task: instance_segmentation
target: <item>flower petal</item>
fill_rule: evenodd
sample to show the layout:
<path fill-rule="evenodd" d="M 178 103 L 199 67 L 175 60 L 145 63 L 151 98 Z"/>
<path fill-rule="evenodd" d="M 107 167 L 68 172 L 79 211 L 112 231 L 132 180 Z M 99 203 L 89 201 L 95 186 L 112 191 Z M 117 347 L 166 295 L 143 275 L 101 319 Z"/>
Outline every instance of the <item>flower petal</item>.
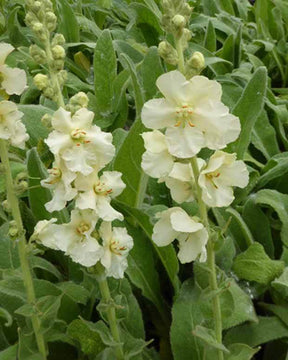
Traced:
<path fill-rule="evenodd" d="M 182 106 L 185 102 L 186 104 L 189 97 L 189 92 L 187 88 L 187 84 L 189 84 L 185 77 L 182 73 L 177 70 L 160 75 L 157 80 L 156 84 L 159 89 L 166 99 L 171 102 L 174 106 Z"/>
<path fill-rule="evenodd" d="M 201 131 L 195 127 L 191 127 L 187 125 L 185 128 L 179 127 L 180 128 L 173 127 L 167 129 L 165 134 L 168 145 L 169 152 L 173 155 L 179 158 L 189 158 L 195 156 L 201 149 L 204 145 L 204 137 Z"/>
<path fill-rule="evenodd" d="M 144 132 L 142 135 L 144 142 L 145 149 L 153 153 L 160 153 L 164 151 L 168 151 L 167 143 L 166 142 L 165 135 L 161 132 L 158 130 L 152 130 L 154 131 Z"/>
<path fill-rule="evenodd" d="M 160 153 L 153 153 L 149 151 L 145 151 L 142 157 L 141 168 L 150 176 L 154 178 L 158 178 L 165 177 L 169 174 L 173 166 L 173 157 L 167 152 L 169 151 L 164 151 Z"/>
<path fill-rule="evenodd" d="M 208 239 L 208 234 L 207 230 L 204 228 L 194 233 L 184 240 L 179 240 L 179 248 L 178 257 L 181 263 L 188 263 L 194 261 L 200 254 L 200 262 L 202 262 L 206 261 L 206 246 Z"/>
<path fill-rule="evenodd" d="M 71 114 L 69 111 L 67 111 L 61 107 L 53 114 L 52 123 L 52 125 L 54 129 L 58 131 L 67 134 L 71 135 L 70 134 L 74 128 L 72 121 Z"/>
<path fill-rule="evenodd" d="M 2 65 L 4 64 L 7 57 L 14 49 L 14 47 L 10 44 L 1 42 L 0 45 L 0 65 Z"/>
<path fill-rule="evenodd" d="M 104 171 L 100 178 L 100 181 L 104 183 L 107 187 L 108 188 L 112 190 L 111 195 L 109 195 L 113 198 L 116 197 L 121 194 L 124 189 L 125 189 L 126 185 L 121 179 L 122 173 L 117 171 Z"/>
<path fill-rule="evenodd" d="M 176 210 L 171 213 L 171 224 L 173 229 L 178 232 L 188 233 L 192 233 L 197 231 L 203 228 L 203 224 L 200 223 L 193 220 L 184 210 L 179 208 L 179 210 Z"/>
<path fill-rule="evenodd" d="M 154 226 L 153 230 L 152 239 L 156 244 L 159 247 L 168 245 L 174 241 L 179 233 L 172 228 L 171 222 L 170 220 L 171 212 L 173 212 L 175 208 L 174 208 L 161 212 L 163 213 L 159 214 L 160 218 L 159 219 Z"/>
<path fill-rule="evenodd" d="M 192 183 L 175 179 L 170 177 L 169 177 L 165 179 L 165 183 L 166 185 L 170 190 L 172 199 L 178 203 L 180 204 L 184 202 L 190 202 L 194 200 L 194 196 L 192 188 Z"/>
<path fill-rule="evenodd" d="M 145 103 L 142 109 L 141 116 L 142 121 L 144 125 L 148 128 L 155 129 L 160 129 L 175 125 L 176 119 L 176 109 L 174 105 L 164 99 L 152 99 Z"/>
<path fill-rule="evenodd" d="M 82 108 L 78 110 L 77 110 L 73 116 L 72 115 L 72 120 L 73 128 L 84 129 L 89 129 L 91 126 L 93 121 L 94 115 L 94 113 L 86 108 Z"/>
<path fill-rule="evenodd" d="M 1 84 L 1 85 L 5 90 L 7 94 L 12 95 L 12 94 L 21 95 L 25 89 L 26 88 L 27 80 L 25 71 L 21 69 L 17 68 L 11 68 L 5 65 L 1 65 L 0 72 L 4 79 Z"/>

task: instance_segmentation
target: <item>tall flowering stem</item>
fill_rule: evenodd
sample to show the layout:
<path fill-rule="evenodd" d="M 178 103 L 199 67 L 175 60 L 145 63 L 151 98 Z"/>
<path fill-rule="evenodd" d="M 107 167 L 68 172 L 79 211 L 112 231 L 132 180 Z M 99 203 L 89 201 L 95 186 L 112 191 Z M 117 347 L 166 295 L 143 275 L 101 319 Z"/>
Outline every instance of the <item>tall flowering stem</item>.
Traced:
<path fill-rule="evenodd" d="M 7 146 L 6 141 L 0 139 L 0 154 L 2 165 L 4 168 L 6 179 L 6 184 L 8 201 L 11 208 L 12 214 L 17 226 L 18 234 L 18 242 L 17 242 L 20 261 L 23 277 L 24 283 L 26 290 L 28 303 L 31 305 L 34 305 L 36 300 L 35 293 L 31 271 L 30 269 L 26 246 L 25 232 L 23 226 L 21 215 L 19 207 L 18 199 L 15 192 L 8 154 Z M 43 360 L 47 359 L 46 358 L 46 351 L 45 344 L 43 336 L 41 332 L 41 323 L 38 315 L 35 314 L 31 316 L 32 324 L 38 348 Z"/>
<path fill-rule="evenodd" d="M 99 264 L 97 264 L 97 279 L 103 302 L 107 305 L 107 317 L 111 333 L 113 338 L 118 345 L 115 348 L 115 355 L 117 360 L 123 360 L 124 358 L 123 348 L 121 343 L 117 320 L 115 308 L 113 304 L 113 300 L 110 293 L 109 287 L 105 273 L 104 268 Z"/>
<path fill-rule="evenodd" d="M 198 182 L 200 173 L 197 160 L 197 156 L 191 157 L 191 164 L 194 177 L 197 198 L 201 220 L 207 231 L 209 236 L 207 244 L 207 262 L 209 269 L 209 283 L 211 291 L 215 292 L 215 293 L 212 299 L 213 309 L 213 314 L 215 330 L 215 334 L 217 342 L 221 344 L 222 342 L 222 327 L 221 308 L 219 295 L 217 290 L 218 290 L 217 276 L 216 271 L 215 256 L 213 240 L 212 240 L 208 217 L 207 208 L 202 198 L 202 190 Z M 174 34 L 175 43 L 179 61 L 178 62 L 178 67 L 179 71 L 185 75 L 185 62 L 183 50 L 182 40 L 184 34 L 182 30 L 180 35 Z M 224 356 L 222 350 L 218 350 L 218 360 L 224 360 Z"/>
<path fill-rule="evenodd" d="M 197 195 L 197 197 L 201 219 L 209 235 L 209 239 L 207 245 L 207 261 L 209 268 L 209 280 L 211 291 L 214 291 L 215 293 L 212 300 L 213 306 L 213 313 L 215 325 L 215 332 L 216 340 L 220 343 L 222 343 L 222 323 L 221 310 L 220 299 L 218 293 L 218 289 L 216 269 L 215 260 L 214 245 L 211 236 L 207 211 L 207 208 L 205 204 L 202 199 L 202 190 L 198 183 L 199 173 L 199 169 L 197 161 L 197 157 L 196 156 L 191 159 L 191 163 L 194 176 L 195 180 L 195 184 Z M 223 360 L 224 358 L 222 350 L 218 350 L 218 360 Z"/>

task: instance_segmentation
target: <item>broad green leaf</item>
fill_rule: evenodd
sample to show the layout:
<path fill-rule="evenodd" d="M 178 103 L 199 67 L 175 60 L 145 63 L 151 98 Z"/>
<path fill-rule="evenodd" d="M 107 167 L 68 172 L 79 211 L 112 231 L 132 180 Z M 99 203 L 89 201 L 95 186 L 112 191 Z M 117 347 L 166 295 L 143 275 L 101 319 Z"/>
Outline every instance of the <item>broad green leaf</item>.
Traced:
<path fill-rule="evenodd" d="M 251 141 L 254 146 L 259 150 L 260 150 L 267 160 L 273 156 L 279 153 L 279 147 L 277 141 L 275 129 L 273 127 L 270 123 L 266 112 L 262 111 L 258 117 L 252 131 L 252 136 Z"/>
<path fill-rule="evenodd" d="M 20 266 L 20 262 L 18 253 L 17 244 L 11 240 L 10 239 L 8 235 L 9 227 L 8 223 L 4 224 L 0 227 L 0 271 L 8 269 L 16 269 Z"/>
<path fill-rule="evenodd" d="M 94 61 L 93 65 L 94 69 L 94 85 L 97 108 L 96 120 L 98 116 L 99 117 L 104 118 L 111 117 L 113 96 L 113 81 L 115 80 L 117 73 L 117 64 L 115 52 L 113 46 L 112 40 L 109 29 L 105 29 L 101 34 L 96 44 L 94 55 Z"/>
<path fill-rule="evenodd" d="M 65 281 L 67 282 L 58 283 L 57 286 L 61 291 L 64 295 L 68 296 L 71 300 L 77 303 L 81 303 L 81 304 L 85 305 L 89 297 L 89 293 L 87 289 L 86 289 L 82 286 L 78 284 L 76 284 L 71 281 Z"/>
<path fill-rule="evenodd" d="M 221 350 L 226 353 L 229 352 L 226 347 L 222 344 L 218 342 L 217 342 L 214 330 L 209 329 L 204 327 L 200 325 L 197 325 L 193 331 L 193 335 L 200 339 L 207 345 L 215 349 Z"/>
<path fill-rule="evenodd" d="M 125 54 L 130 58 L 131 58 L 134 63 L 138 63 L 143 60 L 144 55 L 139 51 L 135 48 L 131 46 L 128 42 L 121 40 L 114 40 L 113 43 L 115 49 L 118 55 L 119 58 L 121 54 Z"/>
<path fill-rule="evenodd" d="M 164 267 L 167 273 L 176 293 L 178 292 L 179 286 L 179 280 L 177 276 L 179 269 L 179 263 L 174 249 L 172 245 L 169 245 L 165 247 L 158 247 L 152 240 L 153 226 L 150 221 L 149 216 L 140 210 L 133 208 L 119 202 L 115 205 L 118 206 L 120 211 L 122 211 L 128 215 L 133 217 L 136 222 L 142 229 L 150 240 Z"/>
<path fill-rule="evenodd" d="M 158 274 L 155 268 L 155 262 L 153 256 L 153 248 L 149 240 L 142 233 L 140 229 L 133 228 L 129 223 L 126 224 L 128 231 L 134 240 L 134 245 L 129 254 L 128 261 L 128 266 L 126 273 L 133 284 L 142 290 L 143 295 L 151 301 L 155 305 L 164 320 L 166 317 L 166 306 L 160 292 L 160 283 Z"/>
<path fill-rule="evenodd" d="M 216 51 L 216 35 L 214 27 L 212 22 L 209 20 L 207 28 L 205 34 L 204 43 L 204 47 L 212 53 Z"/>
<path fill-rule="evenodd" d="M 286 267 L 281 275 L 272 282 L 271 285 L 274 289 L 278 291 L 286 300 L 288 297 L 288 268 Z"/>
<path fill-rule="evenodd" d="M 67 0 L 60 0 L 62 1 L 57 1 L 58 13 L 58 32 L 63 34 L 67 42 L 73 43 L 74 42 L 80 42 L 79 26 L 74 12 L 71 6 L 68 2 Z"/>
<path fill-rule="evenodd" d="M 251 195 L 247 200 L 245 204 L 243 209 L 242 216 L 245 222 L 249 228 L 255 240 L 259 243 L 264 247 L 266 253 L 272 258 L 274 258 L 274 246 L 271 231 L 270 225 L 269 221 L 267 217 L 260 207 L 255 201 L 255 196 Z"/>
<path fill-rule="evenodd" d="M 252 348 L 244 344 L 240 344 L 235 343 L 237 344 L 233 344 L 227 347 L 230 352 L 229 354 L 225 354 L 224 357 L 225 360 L 249 360 L 260 350 L 259 346 L 258 348 Z"/>
<path fill-rule="evenodd" d="M 17 353 L 17 345 L 12 345 L 14 346 L 10 346 L 6 349 L 0 352 L 0 360 L 7 360 L 16 359 Z"/>
<path fill-rule="evenodd" d="M 44 258 L 37 256 L 32 256 L 30 259 L 30 263 L 32 268 L 36 268 L 39 269 L 44 270 L 53 275 L 59 280 L 62 280 L 62 275 L 58 269 L 50 262 L 48 261 Z"/>
<path fill-rule="evenodd" d="M 84 354 L 89 355 L 96 355 L 102 352 L 106 347 L 101 339 L 100 335 L 95 331 L 93 331 L 88 327 L 86 322 L 81 319 L 77 319 L 69 324 L 68 329 L 68 335 L 75 341 L 80 344 L 81 349 Z"/>
<path fill-rule="evenodd" d="M 5 326 L 8 327 L 12 325 L 13 321 L 13 319 L 11 315 L 5 308 L 1 307 L 0 308 L 0 318 L 4 319 L 6 322 L 5 321 Z"/>
<path fill-rule="evenodd" d="M 44 139 L 48 136 L 49 130 L 42 124 L 41 119 L 45 114 L 51 114 L 54 112 L 48 108 L 41 105 L 30 105 L 18 105 L 18 110 L 24 113 L 22 120 L 30 137 L 27 143 L 29 147 L 37 146 L 40 139 Z"/>
<path fill-rule="evenodd" d="M 255 281 L 261 284 L 267 285 L 274 279 L 281 274 L 284 269 L 284 262 L 276 260 L 271 260 L 266 254 L 262 245 L 258 243 L 254 243 L 244 252 L 240 254 L 235 258 L 233 266 L 233 270 L 240 279 L 244 279 L 250 281 Z"/>
<path fill-rule="evenodd" d="M 159 76 L 163 73 L 163 69 L 160 58 L 158 54 L 158 51 L 156 47 L 151 47 L 148 51 L 145 57 L 141 66 L 141 71 L 142 75 L 144 92 L 146 101 L 154 97 L 157 91 L 156 81 Z"/>
<path fill-rule="evenodd" d="M 249 145 L 251 138 L 252 130 L 254 126 L 256 121 L 262 110 L 264 105 L 264 98 L 266 93 L 267 79 L 267 71 L 265 67 L 261 67 L 256 70 L 251 79 L 244 89 L 241 97 L 233 110 L 233 114 L 240 118 L 241 126 L 241 132 L 239 137 L 236 143 L 236 151 L 239 159 L 243 159 L 245 153 Z"/>
<path fill-rule="evenodd" d="M 288 152 L 281 152 L 283 153 L 279 153 L 271 158 L 263 169 L 262 174 L 258 181 L 257 186 L 258 189 L 265 187 L 270 181 L 277 179 L 283 176 L 286 178 L 288 171 Z"/>
<path fill-rule="evenodd" d="M 282 194 L 275 190 L 265 189 L 266 190 L 261 190 L 255 194 L 255 202 L 258 204 L 269 206 L 273 208 L 276 212 L 279 218 L 282 223 L 281 236 L 282 242 L 286 245 L 288 245 L 288 215 L 287 217 L 288 211 L 288 194 Z"/>
<path fill-rule="evenodd" d="M 232 216 L 238 224 L 241 229 L 242 235 L 245 240 L 247 245 L 249 246 L 250 245 L 254 242 L 254 240 L 249 228 L 248 227 L 242 217 L 236 210 L 231 207 L 226 208 L 226 212 Z"/>
<path fill-rule="evenodd" d="M 288 326 L 288 306 L 286 305 L 277 305 L 273 304 L 259 303 L 259 304 L 263 309 L 268 311 L 277 316 L 280 320 L 284 322 L 284 324 Z"/>
<path fill-rule="evenodd" d="M 259 322 L 256 324 L 246 324 L 230 329 L 227 333 L 224 338 L 224 344 L 227 346 L 234 343 L 243 343 L 253 347 L 260 345 L 273 340 L 284 338 L 288 338 L 288 327 L 283 324 L 283 322 L 276 317 L 259 317 Z"/>
<path fill-rule="evenodd" d="M 201 310 L 200 291 L 193 283 L 191 279 L 184 282 L 181 288 L 180 292 L 173 305 L 172 310 L 172 322 L 170 334 L 173 357 L 176 360 L 180 360 L 203 359 L 203 346 L 198 338 L 191 334 L 195 330 L 196 326 L 202 324 L 205 318 Z"/>

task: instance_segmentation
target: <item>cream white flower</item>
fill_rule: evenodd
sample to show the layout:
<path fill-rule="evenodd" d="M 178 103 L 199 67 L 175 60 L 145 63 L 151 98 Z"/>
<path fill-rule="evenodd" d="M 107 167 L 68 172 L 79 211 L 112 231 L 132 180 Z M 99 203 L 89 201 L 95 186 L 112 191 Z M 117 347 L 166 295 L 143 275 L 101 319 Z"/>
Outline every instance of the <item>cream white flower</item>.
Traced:
<path fill-rule="evenodd" d="M 168 176 L 164 179 L 166 185 L 170 190 L 172 199 L 179 203 L 194 201 L 194 193 L 193 189 L 195 188 L 195 181 L 191 165 L 190 163 L 183 163 L 175 162 L 171 171 Z M 200 169 L 204 166 L 205 162 L 202 158 L 197 158 L 198 167 Z"/>
<path fill-rule="evenodd" d="M 59 225 L 53 223 L 57 220 L 55 219 L 40 221 L 36 226 L 34 234 L 44 246 L 57 250 L 61 250 L 71 257 L 73 261 L 87 267 L 95 265 L 103 254 L 103 249 L 96 239 L 91 234 L 94 230 L 98 218 L 94 212 L 90 210 L 72 210 L 71 215 L 71 221 L 68 223 Z"/>
<path fill-rule="evenodd" d="M 128 253 L 132 249 L 133 245 L 133 241 L 132 237 L 128 234 L 126 228 L 118 227 L 112 227 L 111 222 L 107 222 L 103 221 L 99 229 L 99 233 L 103 241 L 102 245 L 104 250 L 101 260 L 102 265 L 104 266 L 106 270 L 107 276 L 111 276 L 115 278 L 124 278 L 124 273 L 128 265 L 127 260 Z"/>
<path fill-rule="evenodd" d="M 60 157 L 56 157 L 52 168 L 48 170 L 49 176 L 48 178 L 41 181 L 41 184 L 43 187 L 51 189 L 53 195 L 51 200 L 44 205 L 48 212 L 58 211 L 62 209 L 66 206 L 67 201 L 71 201 L 77 194 L 77 190 L 72 187 L 72 182 L 76 179 L 77 174 L 68 170 L 64 162 Z"/>
<path fill-rule="evenodd" d="M 12 145 L 19 148 L 24 149 L 25 147 L 25 142 L 29 139 L 29 135 L 26 133 L 26 129 L 24 125 L 21 121 L 21 119 L 24 114 L 18 110 L 16 104 L 10 101 L 5 100 L 0 102 L 0 138 L 5 140 L 9 140 Z"/>
<path fill-rule="evenodd" d="M 75 181 L 75 186 L 78 191 L 78 194 L 76 200 L 76 206 L 81 209 L 93 209 L 101 219 L 108 221 L 112 221 L 116 219 L 123 220 L 123 215 L 117 211 L 110 205 L 111 199 L 121 194 L 126 185 L 124 183 L 121 179 L 121 173 L 116 171 L 104 171 L 100 178 L 99 177 L 96 171 L 87 176 L 78 175 Z"/>
<path fill-rule="evenodd" d="M 160 178 L 165 177 L 169 174 L 173 167 L 174 161 L 175 158 L 169 153 L 167 144 L 165 139 L 165 135 L 158 131 L 159 130 L 155 130 L 151 132 L 146 132 L 142 134 L 144 141 L 144 145 L 146 150 L 143 155 L 141 165 L 143 170 L 150 176 L 156 178 Z"/>
<path fill-rule="evenodd" d="M 46 142 L 53 154 L 58 155 L 64 160 L 68 169 L 74 172 L 79 172 L 85 175 L 91 174 L 95 167 L 99 170 L 104 167 L 107 163 L 111 161 L 115 153 L 115 149 L 112 143 L 112 134 L 103 132 L 98 126 L 92 124 L 94 113 L 84 108 L 79 109 L 72 117 L 70 112 L 60 108 L 54 114 L 52 121 L 52 125 L 55 130 L 51 132 Z"/>
<path fill-rule="evenodd" d="M 202 199 L 209 207 L 218 207 L 229 206 L 234 199 L 233 190 L 233 186 L 244 188 L 249 183 L 249 174 L 245 163 L 241 160 L 236 160 L 236 154 L 231 154 L 221 151 L 216 151 L 211 157 L 207 165 L 200 173 L 199 180 L 199 184 L 202 189 Z"/>
<path fill-rule="evenodd" d="M 159 219 L 154 226 L 152 240 L 159 246 L 166 246 L 171 243 L 176 239 L 179 241 L 179 248 L 178 257 L 181 263 L 186 263 L 194 261 L 199 256 L 199 262 L 205 262 L 207 257 L 206 250 L 206 246 L 208 239 L 208 233 L 203 224 L 196 221 L 191 217 L 182 209 L 178 207 L 174 207 L 162 212 L 158 215 Z"/>
<path fill-rule="evenodd" d="M 18 68 L 11 68 L 4 64 L 7 57 L 14 49 L 12 45 L 5 43 L 0 43 L 0 87 L 5 90 L 8 95 L 14 94 L 19 95 L 23 92 L 26 87 L 27 80 L 25 71 Z"/>
<path fill-rule="evenodd" d="M 149 128 L 156 129 L 162 129 L 166 128 L 165 136 L 169 151 L 172 155 L 181 158 L 189 158 L 195 156 L 204 146 L 214 150 L 223 148 L 229 143 L 237 139 L 240 132 L 240 122 L 238 118 L 231 114 L 229 114 L 229 110 L 221 101 L 222 90 L 220 84 L 203 76 L 195 76 L 188 81 L 179 71 L 172 71 L 160 76 L 157 81 L 157 85 L 159 89 L 165 97 L 160 99 L 152 99 L 145 103 L 141 115 L 144 125 Z"/>

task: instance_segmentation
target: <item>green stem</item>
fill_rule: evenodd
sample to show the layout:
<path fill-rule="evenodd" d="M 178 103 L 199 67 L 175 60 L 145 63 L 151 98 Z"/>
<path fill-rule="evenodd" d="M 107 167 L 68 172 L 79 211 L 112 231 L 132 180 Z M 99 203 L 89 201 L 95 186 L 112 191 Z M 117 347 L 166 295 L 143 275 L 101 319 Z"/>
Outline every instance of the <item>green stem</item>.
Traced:
<path fill-rule="evenodd" d="M 47 35 L 46 39 L 47 39 L 44 43 L 47 57 L 47 61 L 49 72 L 53 87 L 55 88 L 57 97 L 57 102 L 58 106 L 64 108 L 65 104 L 58 78 L 57 79 L 57 74 L 51 65 L 54 61 L 51 49 L 50 37 L 50 33 L 47 29 Z"/>
<path fill-rule="evenodd" d="M 178 56 L 179 61 L 178 62 L 178 67 L 179 71 L 183 74 L 185 74 L 185 61 L 183 51 L 182 40 L 182 36 L 178 37 L 175 36 L 175 43 L 176 49 Z"/>
<path fill-rule="evenodd" d="M 216 339 L 218 343 L 222 343 L 222 325 L 221 308 L 219 295 L 218 290 L 217 278 L 216 269 L 215 259 L 214 246 L 213 242 L 211 238 L 210 229 L 207 211 L 206 205 L 202 199 L 202 190 L 200 186 L 198 181 L 199 177 L 199 170 L 196 156 L 191 159 L 191 163 L 194 176 L 195 180 L 196 191 L 199 208 L 201 219 L 203 223 L 209 234 L 209 238 L 207 246 L 207 262 L 209 269 L 209 282 L 211 290 L 215 293 L 212 300 L 213 309 L 213 313 L 215 328 L 215 333 Z M 220 350 L 218 350 L 218 360 L 224 360 L 223 352 Z"/>
<path fill-rule="evenodd" d="M 17 242 L 20 261 L 24 283 L 26 289 L 27 299 L 28 304 L 33 306 L 36 301 L 35 292 L 33 282 L 32 274 L 30 269 L 29 262 L 26 249 L 26 244 L 25 233 L 22 222 L 21 213 L 19 207 L 18 199 L 15 192 L 13 180 L 11 172 L 9 159 L 8 152 L 5 140 L 0 140 L 0 155 L 2 164 L 5 170 L 6 182 L 7 194 L 8 202 L 11 208 L 12 214 L 15 222 L 16 222 L 19 238 Z M 43 336 L 41 332 L 41 323 L 39 318 L 35 313 L 31 318 L 33 328 L 38 348 L 43 360 L 46 360 L 46 349 L 44 340 Z"/>
<path fill-rule="evenodd" d="M 115 355 L 117 360 L 122 360 L 124 359 L 123 348 L 121 343 L 117 320 L 115 308 L 112 303 L 112 299 L 109 288 L 106 276 L 105 275 L 103 269 L 98 269 L 97 279 L 99 286 L 102 298 L 102 299 L 107 306 L 108 306 L 107 311 L 107 317 L 111 333 L 113 338 L 118 345 L 115 348 Z"/>

